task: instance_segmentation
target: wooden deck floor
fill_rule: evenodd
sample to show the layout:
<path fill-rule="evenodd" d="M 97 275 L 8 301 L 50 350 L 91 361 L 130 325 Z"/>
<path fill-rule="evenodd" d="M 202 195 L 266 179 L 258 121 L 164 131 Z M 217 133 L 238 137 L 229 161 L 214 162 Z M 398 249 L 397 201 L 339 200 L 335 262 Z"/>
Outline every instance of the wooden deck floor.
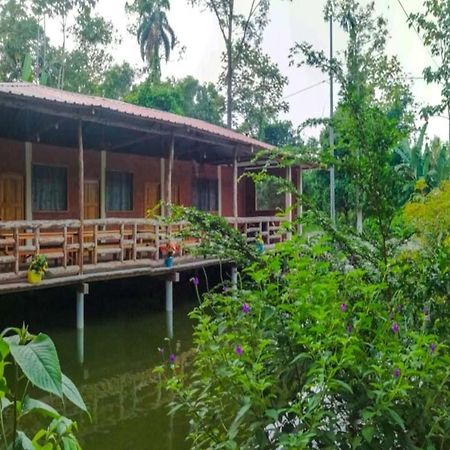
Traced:
<path fill-rule="evenodd" d="M 78 266 L 72 266 L 66 269 L 60 268 L 49 270 L 45 278 L 41 283 L 34 285 L 27 282 L 25 273 L 22 273 L 18 281 L 12 281 L 8 283 L 0 284 L 0 295 L 3 294 L 45 289 L 56 287 L 74 285 L 91 282 L 145 276 L 157 277 L 167 276 L 173 273 L 193 270 L 205 267 L 216 266 L 220 264 L 220 260 L 216 259 L 195 258 L 191 256 L 179 257 L 174 259 L 174 267 L 170 268 L 165 267 L 164 261 L 144 260 L 97 264 L 98 265 L 85 265 L 83 275 L 78 274 Z"/>

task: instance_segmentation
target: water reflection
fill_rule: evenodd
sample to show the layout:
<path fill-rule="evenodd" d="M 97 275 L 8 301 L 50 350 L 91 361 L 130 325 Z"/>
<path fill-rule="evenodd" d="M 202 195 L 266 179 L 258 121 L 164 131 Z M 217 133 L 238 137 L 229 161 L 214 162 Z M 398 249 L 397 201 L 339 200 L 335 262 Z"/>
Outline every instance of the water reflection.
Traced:
<path fill-rule="evenodd" d="M 56 344 L 64 371 L 72 378 L 77 385 L 92 415 L 92 424 L 72 406 L 67 405 L 67 415 L 76 419 L 79 423 L 80 430 L 79 435 L 84 450 L 145 450 L 149 449 L 166 450 L 181 450 L 189 448 L 185 440 L 188 429 L 187 421 L 181 416 L 171 417 L 167 416 L 169 396 L 158 388 L 159 378 L 153 372 L 153 368 L 161 363 L 161 359 L 169 356 L 169 348 L 161 356 L 157 348 L 167 344 L 164 340 L 165 336 L 173 337 L 173 348 L 178 347 L 177 362 L 184 366 L 191 346 L 192 325 L 186 316 L 194 304 L 186 301 L 182 304 L 178 302 L 174 312 L 152 311 L 147 314 L 131 315 L 127 312 L 124 317 L 110 318 L 92 321 L 87 317 L 85 330 L 63 329 L 52 329 L 48 330 Z"/>

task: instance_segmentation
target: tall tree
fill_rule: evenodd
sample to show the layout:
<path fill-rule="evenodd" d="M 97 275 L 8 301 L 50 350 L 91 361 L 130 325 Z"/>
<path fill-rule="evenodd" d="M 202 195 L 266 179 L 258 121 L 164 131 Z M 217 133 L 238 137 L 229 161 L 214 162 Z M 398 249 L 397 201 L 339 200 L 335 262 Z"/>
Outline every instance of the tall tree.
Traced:
<path fill-rule="evenodd" d="M 137 16 L 137 24 L 131 28 L 136 34 L 140 47 L 142 60 L 148 62 L 150 79 L 155 82 L 159 82 L 161 78 L 161 51 L 164 51 L 164 58 L 167 63 L 171 53 L 177 43 L 175 33 L 168 21 L 167 13 L 170 9 L 170 4 L 169 0 L 134 0 L 133 3 L 126 3 L 126 10 L 130 13 Z"/>
<path fill-rule="evenodd" d="M 97 93 L 103 97 L 115 99 L 123 99 L 130 91 L 136 75 L 135 71 L 128 62 L 124 62 L 121 64 L 115 64 L 104 73 L 104 78 Z"/>
<path fill-rule="evenodd" d="M 410 15 L 410 25 L 415 26 L 422 37 L 424 43 L 428 48 L 433 56 L 439 60 L 433 60 L 433 64 L 425 68 L 423 72 L 426 83 L 437 83 L 441 85 L 441 94 L 442 98 L 440 104 L 429 107 L 425 111 L 426 114 L 432 114 L 447 111 L 448 116 L 450 116 L 450 2 L 447 0 L 424 0 L 425 11 Z M 448 143 L 450 151 L 450 117 L 449 120 L 449 139 Z"/>
<path fill-rule="evenodd" d="M 233 112 L 234 106 L 233 87 L 233 83 L 235 76 L 235 70 L 242 56 L 243 50 L 250 45 L 258 47 L 261 43 L 262 33 L 268 22 L 268 13 L 270 4 L 270 0 L 251 0 L 249 9 L 244 14 L 238 11 L 236 0 L 188 0 L 191 4 L 205 7 L 213 12 L 216 17 L 225 46 L 224 56 L 225 74 L 223 78 L 226 92 L 226 113 L 227 117 L 226 122 L 228 127 L 231 128 L 233 124 Z"/>
<path fill-rule="evenodd" d="M 391 235 L 391 223 L 399 205 L 396 193 L 403 187 L 404 180 L 392 165 L 394 150 L 409 133 L 412 125 L 412 117 L 410 108 L 411 100 L 409 89 L 404 80 L 403 74 L 396 58 L 387 56 L 386 51 L 387 34 L 385 19 L 374 16 L 374 1 L 362 7 L 357 0 L 338 0 L 329 2 L 327 13 L 333 8 L 333 16 L 348 35 L 348 44 L 344 54 L 344 60 L 328 59 L 324 52 L 315 51 L 309 43 L 296 44 L 294 54 L 304 55 L 299 64 L 306 64 L 319 69 L 326 73 L 332 72 L 340 84 L 339 113 L 335 113 L 332 124 L 336 132 L 336 154 L 337 158 L 333 161 L 359 193 L 369 217 L 373 218 L 371 230 L 376 237 L 380 259 L 386 265 L 389 252 L 389 239 Z"/>
<path fill-rule="evenodd" d="M 207 121 L 221 126 L 224 110 L 224 100 L 211 83 L 201 84 L 195 79 L 190 76 L 180 80 L 169 80 L 156 84 L 149 79 L 134 87 L 130 94 L 125 97 L 125 100 L 131 103 L 171 112 L 182 115 Z"/>
<path fill-rule="evenodd" d="M 0 2 L 0 80 L 7 81 L 15 81 L 21 78 L 22 68 L 26 58 L 36 61 L 36 57 L 39 52 L 39 47 L 43 30 L 39 24 L 39 22 L 30 12 L 25 1 L 21 0 L 4 0 Z M 30 70 L 32 69 L 32 64 L 29 64 Z M 31 73 L 27 78 L 30 78 Z"/>
<path fill-rule="evenodd" d="M 61 29 L 61 46 L 59 52 L 59 63 L 58 76 L 56 85 L 60 89 L 64 89 L 67 51 L 67 39 L 70 31 L 69 22 L 70 15 L 75 12 L 80 16 L 84 16 L 85 17 L 90 15 L 93 7 L 97 4 L 98 0 L 33 0 L 33 9 L 36 14 L 44 18 L 49 17 L 59 20 Z"/>

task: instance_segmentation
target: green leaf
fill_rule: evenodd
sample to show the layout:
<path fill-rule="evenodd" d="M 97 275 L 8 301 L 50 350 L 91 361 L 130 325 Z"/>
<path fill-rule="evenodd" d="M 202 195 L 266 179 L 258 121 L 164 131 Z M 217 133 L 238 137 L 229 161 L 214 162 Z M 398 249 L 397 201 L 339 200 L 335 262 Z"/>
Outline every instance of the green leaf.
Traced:
<path fill-rule="evenodd" d="M 399 416 L 397 412 L 391 409 L 387 409 L 388 414 L 389 414 L 396 424 L 397 423 L 403 430 L 405 429 L 405 425 L 403 419 Z"/>
<path fill-rule="evenodd" d="M 371 443 L 372 440 L 374 435 L 375 430 L 373 426 L 366 426 L 361 431 L 364 438 L 368 443 Z"/>
<path fill-rule="evenodd" d="M 24 81 L 31 82 L 32 80 L 32 58 L 30 53 L 27 53 L 24 58 L 24 60 L 22 66 L 22 80 Z"/>
<path fill-rule="evenodd" d="M 228 435 L 230 439 L 234 439 L 236 437 L 241 420 L 251 407 L 251 403 L 250 402 L 246 402 L 241 408 L 238 412 L 235 418 L 228 431 Z"/>
<path fill-rule="evenodd" d="M 9 399 L 5 397 L 1 397 L 0 400 L 0 409 L 3 411 L 13 404 L 13 402 L 9 400 Z"/>
<path fill-rule="evenodd" d="M 86 405 L 82 397 L 74 383 L 64 374 L 62 374 L 63 395 L 70 401 L 79 408 L 85 412 L 88 412 Z"/>
<path fill-rule="evenodd" d="M 38 412 L 39 414 L 53 418 L 59 418 L 61 415 L 52 407 L 44 402 L 39 400 L 33 399 L 27 396 L 23 402 L 22 411 L 22 415 L 28 414 L 32 412 Z"/>
<path fill-rule="evenodd" d="M 10 343 L 10 350 L 14 359 L 30 382 L 37 387 L 45 391 L 56 395 L 61 398 L 63 393 L 61 370 L 55 346 L 49 336 L 41 333 L 25 345 L 21 345 L 17 343 Z"/>
<path fill-rule="evenodd" d="M 17 435 L 16 438 L 15 443 L 12 442 L 8 448 L 8 450 L 35 450 L 35 448 L 31 440 L 27 437 L 25 433 L 21 431 L 17 431 Z"/>
<path fill-rule="evenodd" d="M 9 346 L 7 342 L 2 338 L 0 338 L 0 359 L 3 360 L 4 360 L 9 353 Z"/>
<path fill-rule="evenodd" d="M 64 436 L 62 439 L 63 446 L 63 450 L 78 450 L 79 447 L 78 446 L 76 441 L 72 437 Z"/>

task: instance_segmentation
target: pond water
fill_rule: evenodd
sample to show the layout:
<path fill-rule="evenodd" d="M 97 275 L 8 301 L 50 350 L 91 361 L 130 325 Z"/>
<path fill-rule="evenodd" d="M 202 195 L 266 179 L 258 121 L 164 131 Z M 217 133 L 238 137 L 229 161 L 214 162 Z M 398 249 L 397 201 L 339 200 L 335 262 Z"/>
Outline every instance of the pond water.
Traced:
<path fill-rule="evenodd" d="M 84 450 L 181 450 L 190 448 L 185 439 L 188 432 L 188 421 L 178 413 L 174 418 L 167 415 L 170 396 L 158 388 L 158 380 L 152 372 L 153 368 L 161 363 L 162 357 L 157 347 L 166 347 L 165 358 L 169 354 L 165 338 L 173 327 L 173 346 L 177 348 L 177 357 L 179 361 L 185 360 L 192 343 L 192 322 L 186 317 L 196 304 L 192 291 L 184 286 L 189 298 L 177 298 L 175 293 L 175 308 L 172 324 L 168 318 L 161 301 L 150 304 L 149 298 L 142 302 L 133 294 L 114 300 L 115 308 L 97 308 L 94 303 L 105 304 L 105 298 L 86 297 L 86 317 L 84 334 L 77 331 L 74 326 L 58 320 L 58 315 L 47 315 L 44 321 L 38 320 L 42 313 L 42 307 L 26 305 L 23 319 L 29 324 L 31 332 L 44 331 L 52 337 L 58 350 L 62 369 L 77 385 L 92 415 L 92 423 L 74 408 L 68 407 L 66 414 L 78 421 L 80 442 Z M 6 316 L 1 314 L 0 323 L 4 327 Z M 89 317 L 90 310 L 94 310 L 93 317 Z M 20 311 L 16 311 L 15 316 L 21 317 Z M 72 315 L 75 310 L 70 308 Z"/>

